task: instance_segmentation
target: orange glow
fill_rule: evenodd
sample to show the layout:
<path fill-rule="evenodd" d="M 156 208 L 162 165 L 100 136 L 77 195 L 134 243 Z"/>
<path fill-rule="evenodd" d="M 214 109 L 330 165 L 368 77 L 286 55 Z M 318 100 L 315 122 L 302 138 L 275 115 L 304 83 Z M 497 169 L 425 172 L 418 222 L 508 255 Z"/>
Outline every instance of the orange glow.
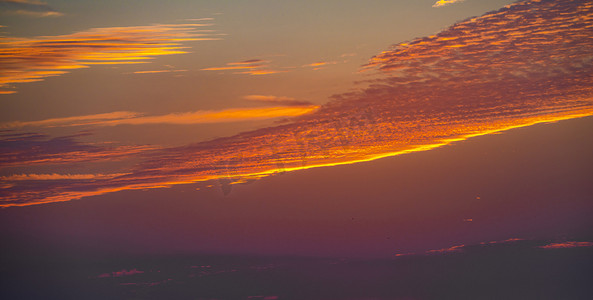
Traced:
<path fill-rule="evenodd" d="M 305 114 L 310 113 L 319 108 L 318 106 L 292 100 L 287 100 L 280 98 L 276 103 L 285 105 L 298 104 L 291 106 L 279 106 L 255 108 L 239 108 L 216 111 L 200 111 L 151 116 L 144 116 L 140 113 L 123 111 L 117 112 L 90 115 L 48 119 L 44 120 L 23 122 L 19 121 L 4 123 L 0 123 L 0 129 L 4 128 L 35 127 L 57 127 L 80 126 L 112 126 L 125 124 L 132 125 L 157 124 L 197 124 L 212 123 L 233 122 L 253 120 L 258 120 L 283 117 L 293 117 Z"/>
<path fill-rule="evenodd" d="M 514 3 L 510 8 L 458 23 L 438 34 L 397 45 L 393 50 L 383 52 L 369 62 L 368 68 L 378 68 L 380 77 L 369 81 L 369 86 L 359 91 L 332 96 L 332 101 L 317 109 L 316 105 L 226 110 L 215 112 L 199 112 L 96 121 L 97 125 L 169 123 L 174 124 L 189 124 L 301 115 L 289 123 L 183 147 L 163 149 L 154 152 L 143 162 L 130 169 L 121 172 L 130 174 L 81 184 L 56 182 L 51 188 L 42 191 L 20 190 L 18 184 L 5 190 L 7 195 L 0 206 L 28 205 L 56 201 L 64 201 L 121 190 L 162 187 L 218 179 L 231 185 L 283 172 L 364 162 L 392 156 L 433 149 L 470 138 L 522 127 L 593 115 L 593 39 L 584 28 L 593 27 L 593 7 L 567 1 L 559 1 L 557 7 L 547 2 Z M 280 97 L 255 95 L 255 101 L 281 101 Z M 226 64 L 237 66 L 259 64 L 259 59 Z M 536 4 L 545 14 L 535 16 L 530 12 Z M 539 43 L 538 37 L 544 37 L 549 43 Z M 520 20 L 521 24 L 512 25 L 513 20 Z M 567 44 L 559 36 L 572 40 Z M 251 71 L 266 71 L 254 67 Z M 500 40 L 502 46 L 492 44 Z M 465 45 L 455 49 L 451 45 Z M 63 157 L 43 158 L 59 160 Z"/>
<path fill-rule="evenodd" d="M 180 43 L 185 41 L 212 40 L 220 39 L 210 33 L 197 31 L 197 27 L 206 26 L 210 24 L 161 24 L 161 25 L 126 27 L 98 28 L 62 36 L 47 37 L 40 37 L 29 39 L 23 39 L 0 37 L 0 62 L 3 67 L 3 71 L 0 75 L 0 93 L 4 94 L 15 93 L 7 89 L 14 83 L 22 83 L 42 80 L 46 77 L 64 74 L 67 70 L 87 67 L 96 64 L 125 64 L 142 63 L 157 56 L 187 53 Z"/>
<path fill-rule="evenodd" d="M 244 60 L 246 61 L 232 62 L 228 63 L 224 66 L 220 67 L 212 67 L 200 69 L 206 71 L 216 71 L 239 70 L 246 70 L 244 71 L 232 73 L 235 74 L 258 75 L 266 75 L 288 72 L 284 70 L 275 70 L 270 68 L 269 61 L 257 59 Z"/>

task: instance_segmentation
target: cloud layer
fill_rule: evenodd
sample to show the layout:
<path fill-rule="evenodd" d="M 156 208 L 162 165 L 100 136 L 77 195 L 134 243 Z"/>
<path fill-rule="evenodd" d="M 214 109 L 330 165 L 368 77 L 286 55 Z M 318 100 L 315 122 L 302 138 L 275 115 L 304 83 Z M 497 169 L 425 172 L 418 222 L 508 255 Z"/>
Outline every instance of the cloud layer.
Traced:
<path fill-rule="evenodd" d="M 47 77 L 64 74 L 73 69 L 86 68 L 95 64 L 128 64 L 143 63 L 157 56 L 187 53 L 181 43 L 186 41 L 207 40 L 218 39 L 210 32 L 197 29 L 210 24 L 167 24 L 144 26 L 122 27 L 98 28 L 61 36 L 48 36 L 29 39 L 0 37 L 0 62 L 2 69 L 0 76 L 0 94 L 10 94 L 15 92 L 13 84 L 40 81 Z"/>
<path fill-rule="evenodd" d="M 365 70 L 377 70 L 376 76 L 364 90 L 334 96 L 330 102 L 313 113 L 299 117 L 288 124 L 244 133 L 234 136 L 186 146 L 156 150 L 143 162 L 113 178 L 82 181 L 55 181 L 36 184 L 25 181 L 9 182 L 12 186 L 3 190 L 2 206 L 23 205 L 71 200 L 87 196 L 128 189 L 153 188 L 216 179 L 228 190 L 231 184 L 285 171 L 366 161 L 388 156 L 431 149 L 470 137 L 540 123 L 593 115 L 593 37 L 590 33 L 593 26 L 593 3 L 585 1 L 557 0 L 553 1 L 525 1 L 508 6 L 498 11 L 457 23 L 436 35 L 398 44 L 371 59 Z M 227 67 L 258 64 L 258 61 L 243 61 Z M 22 157 L 26 165 L 28 154 L 14 154 L 10 157 Z"/>

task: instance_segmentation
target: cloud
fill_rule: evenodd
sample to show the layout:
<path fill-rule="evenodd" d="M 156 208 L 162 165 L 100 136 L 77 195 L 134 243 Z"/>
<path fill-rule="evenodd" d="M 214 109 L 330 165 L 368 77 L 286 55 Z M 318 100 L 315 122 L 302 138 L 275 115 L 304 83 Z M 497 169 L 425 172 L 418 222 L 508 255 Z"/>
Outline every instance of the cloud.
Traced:
<path fill-rule="evenodd" d="M 138 274 L 142 274 L 145 272 L 143 271 L 138 270 L 135 268 L 133 269 L 128 270 L 124 269 L 119 271 L 115 271 L 110 273 L 104 273 L 97 276 L 97 278 L 117 277 L 129 276 Z"/>
<path fill-rule="evenodd" d="M 167 70 L 156 70 L 138 71 L 132 73 L 137 74 L 147 74 L 164 73 L 173 73 L 182 72 L 186 72 L 189 70 L 169 70 L 165 69 Z"/>
<path fill-rule="evenodd" d="M 338 62 L 315 62 L 317 63 L 313 63 L 302 66 L 305 67 L 317 67 L 324 66 L 330 64 L 335 64 Z"/>
<path fill-rule="evenodd" d="M 455 253 L 462 252 L 466 245 L 456 245 L 458 246 L 454 246 L 447 248 L 435 250 L 429 250 L 425 252 L 428 254 L 438 254 L 451 253 Z"/>
<path fill-rule="evenodd" d="M 309 67 L 314 69 L 312 70 L 319 70 L 326 66 L 331 65 L 333 65 L 339 63 L 335 61 L 326 61 L 328 62 L 322 61 L 324 62 L 317 62 L 309 64 L 304 65 L 301 67 Z"/>
<path fill-rule="evenodd" d="M 412 252 L 408 253 L 399 253 L 394 255 L 397 257 L 415 255 L 435 255 L 453 253 L 461 253 L 466 252 L 470 250 L 483 249 L 487 249 L 494 246 L 497 247 L 512 246 L 516 246 L 515 242 L 525 241 L 524 239 L 516 238 L 511 238 L 504 240 L 496 241 L 482 242 L 477 245 L 457 245 L 446 248 L 432 250 L 428 250 L 423 252 L 416 253 Z"/>
<path fill-rule="evenodd" d="M 455 3 L 463 2 L 465 0 L 439 0 L 431 7 L 440 7 L 449 5 Z"/>
<path fill-rule="evenodd" d="M 54 17 L 63 16 L 63 13 L 57 11 L 52 8 L 44 2 L 33 0 L 0 0 L 0 11 L 16 14 L 28 15 L 38 17 Z"/>
<path fill-rule="evenodd" d="M 237 62 L 232 62 L 228 63 L 224 66 L 218 67 L 212 67 L 200 69 L 206 71 L 219 71 L 236 70 L 240 70 L 240 72 L 234 72 L 233 74 L 259 75 L 265 75 L 281 73 L 288 72 L 285 70 L 278 70 L 270 68 L 270 62 L 259 59 L 251 59 Z"/>
<path fill-rule="evenodd" d="M 144 63 L 158 56 L 187 53 L 186 47 L 180 46 L 182 42 L 201 40 L 214 40 L 219 38 L 209 31 L 201 31 L 197 29 L 211 24 L 190 24 L 164 24 L 145 26 L 98 28 L 66 35 L 38 37 L 29 39 L 19 38 L 0 37 L 0 63 L 3 67 L 3 71 L 0 75 L 0 93 L 5 94 L 14 93 L 13 84 L 40 81 L 51 76 L 57 76 L 67 73 L 72 69 L 87 68 L 96 64 L 131 64 Z"/>
<path fill-rule="evenodd" d="M 266 75 L 282 73 L 289 72 L 285 70 L 281 70 L 263 69 L 257 69 L 255 70 L 250 70 L 238 72 L 234 72 L 233 74 L 237 74 L 256 75 Z"/>
<path fill-rule="evenodd" d="M 308 106 L 313 104 L 308 101 L 297 100 L 294 98 L 281 96 L 265 95 L 249 95 L 242 97 L 246 100 L 267 103 L 271 103 L 279 105 L 292 106 Z"/>
<path fill-rule="evenodd" d="M 81 126 L 112 126 L 125 124 L 130 125 L 163 124 L 173 124 L 182 125 L 212 123 L 234 122 L 284 117 L 290 117 L 299 116 L 313 111 L 319 107 L 307 102 L 291 101 L 285 99 L 284 101 L 277 101 L 274 103 L 284 105 L 280 106 L 253 108 L 237 108 L 215 111 L 199 111 L 150 116 L 144 116 L 142 113 L 122 111 L 117 112 L 60 118 L 55 118 L 37 121 L 33 121 L 25 122 L 17 121 L 0 124 L 0 129 L 4 129 L 27 127 L 58 127 Z M 289 107 L 285 106 L 293 105 Z"/>
<path fill-rule="evenodd" d="M 362 71 L 375 73 L 374 78 L 365 82 L 366 88 L 333 96 L 330 102 L 313 112 L 299 116 L 280 126 L 264 128 L 224 138 L 178 147 L 154 150 L 139 163 L 118 173 L 130 174 L 109 179 L 98 179 L 91 182 L 63 181 L 19 181 L 1 191 L 4 196 L 0 206 L 27 205 L 69 200 L 123 190 L 157 188 L 202 181 L 217 180 L 227 189 L 235 183 L 289 171 L 356 163 L 411 152 L 428 150 L 472 137 L 535 124 L 593 115 L 593 39 L 589 31 L 593 26 L 593 2 L 558 0 L 557 1 L 519 2 L 493 12 L 457 23 L 435 35 L 400 43 L 372 58 Z M 266 113 L 240 110 L 219 112 L 200 112 L 97 121 L 101 124 L 188 123 L 249 118 Z M 20 158 L 25 166 L 33 159 L 42 161 L 49 154 L 31 151 L 37 140 L 3 148 L 0 157 L 16 165 Z M 87 154 L 74 154 L 71 149 L 79 147 L 93 155 L 89 146 L 69 140 L 55 142 L 62 147 L 50 152 L 54 161 L 73 156 L 79 159 Z M 258 65 L 260 61 L 229 62 L 226 67 Z M 291 108 L 300 113 L 304 107 L 276 107 L 268 112 L 274 114 Z M 272 96 L 259 95 L 259 100 Z M 97 153 L 110 152 L 102 148 Z M 127 149 L 121 149 L 125 158 Z"/>
<path fill-rule="evenodd" d="M 85 162 L 108 161 L 113 161 L 125 159 L 137 156 L 157 149 L 158 147 L 142 145 L 121 145 L 105 144 L 101 145 L 84 143 L 77 141 L 77 138 L 89 134 L 83 133 L 70 136 L 65 136 L 49 139 L 44 135 L 29 133 L 23 133 L 19 134 L 7 134 L 0 136 L 0 164 L 3 168 L 19 166 L 19 167 L 46 164 L 65 164 Z"/>
<path fill-rule="evenodd" d="M 97 114 L 59 118 L 54 118 L 37 121 L 17 121 L 4 123 L 0 123 L 0 129 L 6 129 L 26 127 L 54 127 L 69 126 L 92 123 L 109 120 L 122 119 L 137 117 L 140 113 L 125 111 L 118 111 L 116 112 Z"/>
<path fill-rule="evenodd" d="M 548 249 L 564 249 L 568 248 L 587 247 L 593 247 L 593 242 L 584 242 L 566 241 L 568 242 L 555 243 L 547 244 L 549 245 L 540 246 L 537 248 Z"/>
<path fill-rule="evenodd" d="M 0 176 L 0 180 L 5 181 L 12 181 L 35 180 L 83 180 L 104 179 L 108 179 L 120 176 L 126 175 L 128 173 L 104 174 L 61 174 L 54 173 L 50 174 L 18 174 L 6 176 Z"/>
<path fill-rule="evenodd" d="M 98 125 L 109 126 L 125 124 L 135 125 L 154 124 L 197 124 L 212 123 L 233 122 L 253 120 L 259 120 L 273 118 L 298 116 L 309 113 L 318 108 L 318 106 L 310 105 L 303 107 L 274 107 L 252 108 L 241 108 L 229 109 L 218 111 L 199 111 L 183 113 L 178 113 L 156 116 L 148 116 L 98 122 L 93 123 L 90 125 Z"/>

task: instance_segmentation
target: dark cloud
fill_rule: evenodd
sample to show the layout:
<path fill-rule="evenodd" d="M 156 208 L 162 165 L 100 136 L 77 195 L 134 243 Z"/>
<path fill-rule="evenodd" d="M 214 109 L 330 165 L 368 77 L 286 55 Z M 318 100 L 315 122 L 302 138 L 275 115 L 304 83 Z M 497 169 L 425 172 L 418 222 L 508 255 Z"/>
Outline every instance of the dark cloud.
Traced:
<path fill-rule="evenodd" d="M 74 135 L 49 138 L 44 135 L 32 133 L 25 133 L 23 134 L 13 134 L 0 136 L 0 164 L 2 167 L 17 166 L 27 166 L 41 164 L 59 164 L 77 162 L 83 162 L 119 159 L 143 152 L 155 148 L 148 146 L 116 146 L 110 145 L 100 146 L 79 142 L 78 138 L 91 134 L 89 133 L 81 133 Z"/>
<path fill-rule="evenodd" d="M 295 257 L 278 257 L 194 255 L 133 255 L 105 256 L 89 255 L 82 263 L 79 255 L 53 255 L 43 252 L 35 255 L 18 253 L 5 262 L 3 270 L 7 275 L 3 278 L 5 286 L 0 293 L 4 298 L 47 299 L 85 299 L 92 295 L 102 299 L 129 299 L 139 295 L 152 298 L 168 298 L 172 295 L 179 299 L 249 299 L 266 300 L 289 299 L 379 299 L 588 299 L 593 291 L 590 281 L 593 265 L 591 249 L 548 251 L 535 248 L 542 241 L 526 241 L 513 243 L 468 246 L 465 252 L 443 255 L 400 257 L 393 259 L 351 259 Z M 109 268 L 122 271 L 104 273 Z M 128 270 L 131 264 L 139 269 Z"/>

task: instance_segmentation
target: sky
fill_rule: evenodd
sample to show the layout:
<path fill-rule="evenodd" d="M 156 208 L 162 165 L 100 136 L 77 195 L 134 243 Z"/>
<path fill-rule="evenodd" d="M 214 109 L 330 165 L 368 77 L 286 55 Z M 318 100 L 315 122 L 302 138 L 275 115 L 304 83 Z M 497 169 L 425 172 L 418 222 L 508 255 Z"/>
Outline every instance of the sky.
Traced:
<path fill-rule="evenodd" d="M 505 1 L 501 0 L 295 1 L 262 0 L 196 1 L 74 1 L 0 0 L 0 219 L 6 254 L 43 250 L 48 254 L 65 253 L 245 255 L 381 258 L 440 253 L 500 241 L 526 241 L 528 249 L 588 248 L 592 245 L 591 162 L 593 118 L 593 2 L 574 0 Z"/>

